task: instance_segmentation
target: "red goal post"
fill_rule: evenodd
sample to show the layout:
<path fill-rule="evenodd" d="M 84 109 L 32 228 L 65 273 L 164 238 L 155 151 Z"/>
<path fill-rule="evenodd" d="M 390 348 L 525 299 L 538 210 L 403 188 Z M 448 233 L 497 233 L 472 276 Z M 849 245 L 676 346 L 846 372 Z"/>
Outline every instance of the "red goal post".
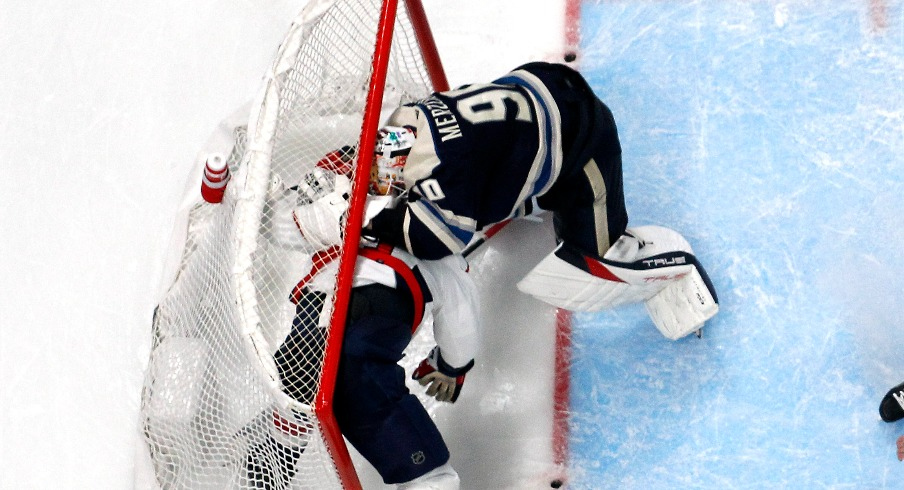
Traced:
<path fill-rule="evenodd" d="M 347 220 L 343 247 L 344 251 L 337 277 L 337 292 L 331 327 L 332 334 L 327 342 L 320 390 L 317 396 L 315 410 L 322 423 L 329 419 L 327 440 L 334 445 L 332 449 L 342 480 L 348 488 L 361 487 L 333 415 L 332 404 L 348 304 L 360 237 L 369 171 L 372 161 L 372 152 L 358 152 L 354 188 L 363 191 L 353 193 Z M 398 5 L 398 0 L 383 0 L 374 53 L 369 91 L 364 113 L 364 119 L 358 148 L 373 148 L 381 119 L 381 111 Z M 404 0 L 425 68 L 435 91 L 448 90 L 448 84 L 423 7 L 420 0 Z"/>
<path fill-rule="evenodd" d="M 154 312 L 151 356 L 142 394 L 141 417 L 145 450 L 156 488 L 321 488 L 358 489 L 361 485 L 333 415 L 332 401 L 357 250 L 373 145 L 381 119 L 399 105 L 448 87 L 420 0 L 311 0 L 291 25 L 251 109 L 247 124 L 233 127 L 231 146 L 222 150 L 233 177 L 220 204 L 202 202 L 198 188 L 180 221 L 184 226 L 174 277 Z M 284 189 L 300 181 L 324 155 L 347 144 L 355 148 L 350 211 L 345 216 L 345 232 L 332 294 L 327 296 L 322 311 L 331 317 L 306 343 L 284 351 L 284 340 L 303 311 L 288 300 L 293 286 L 318 260 L 317 249 L 286 249 L 273 242 L 276 204 Z M 295 386 L 284 386 L 277 356 L 304 368 Z M 261 467 L 276 466 L 291 459 L 291 471 L 266 473 Z M 289 392 L 311 394 L 300 399 Z"/>

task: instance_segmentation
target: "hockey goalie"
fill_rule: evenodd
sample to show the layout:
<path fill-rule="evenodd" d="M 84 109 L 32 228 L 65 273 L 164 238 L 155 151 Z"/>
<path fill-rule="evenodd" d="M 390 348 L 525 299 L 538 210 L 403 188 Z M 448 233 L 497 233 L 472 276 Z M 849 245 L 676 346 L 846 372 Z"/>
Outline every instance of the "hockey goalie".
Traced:
<path fill-rule="evenodd" d="M 520 67 L 490 83 L 467 85 L 455 90 L 435 93 L 426 99 L 400 107 L 389 119 L 389 125 L 405 128 L 415 140 L 403 174 L 408 192 L 405 204 L 383 210 L 372 219 L 369 232 L 385 242 L 402 247 L 419 258 L 434 259 L 460 252 L 494 224 L 551 210 L 559 247 L 518 284 L 519 290 L 559 307 L 576 311 L 594 311 L 643 300 L 655 325 L 668 339 L 677 339 L 697 330 L 719 310 L 715 290 L 686 240 L 674 230 L 651 226 L 629 229 L 622 184 L 621 149 L 613 115 L 578 72 L 562 64 L 535 62 Z"/>

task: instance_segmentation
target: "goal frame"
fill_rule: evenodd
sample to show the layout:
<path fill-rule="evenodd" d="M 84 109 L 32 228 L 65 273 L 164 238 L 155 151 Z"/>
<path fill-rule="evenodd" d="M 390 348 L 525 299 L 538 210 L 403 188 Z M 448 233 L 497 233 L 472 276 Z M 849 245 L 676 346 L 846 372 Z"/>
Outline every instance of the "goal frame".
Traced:
<path fill-rule="evenodd" d="M 356 192 L 351 196 L 343 243 L 344 252 L 340 260 L 337 278 L 337 288 L 330 325 L 330 333 L 325 347 L 324 362 L 321 373 L 321 384 L 315 400 L 314 411 L 321 424 L 324 442 L 334 461 L 342 484 L 345 488 L 357 490 L 362 488 L 361 484 L 333 412 L 333 401 L 347 313 L 361 232 L 366 196 L 366 192 Z M 372 71 L 358 148 L 370 148 L 374 146 L 380 122 L 381 110 L 399 0 L 383 0 L 375 42 Z M 421 0 L 401 0 L 405 2 L 419 48 L 431 83 L 435 91 L 449 90 L 448 82 Z M 371 153 L 362 151 L 357 156 L 354 189 L 366 189 L 371 163 Z"/>

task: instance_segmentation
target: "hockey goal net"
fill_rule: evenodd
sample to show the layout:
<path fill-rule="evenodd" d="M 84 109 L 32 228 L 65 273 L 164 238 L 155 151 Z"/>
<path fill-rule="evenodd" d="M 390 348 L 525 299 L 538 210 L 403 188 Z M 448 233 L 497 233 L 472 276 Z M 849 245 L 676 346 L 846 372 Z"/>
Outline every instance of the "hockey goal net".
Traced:
<path fill-rule="evenodd" d="M 235 127 L 232 151 L 224 156 L 233 177 L 220 204 L 200 201 L 189 208 L 184 245 L 175 279 L 154 312 L 151 355 L 142 397 L 141 416 L 144 437 L 157 487 L 166 489 L 287 488 L 360 488 L 360 484 L 330 409 L 360 226 L 372 147 L 380 119 L 399 104 L 426 96 L 433 89 L 447 89 L 419 0 L 312 0 L 291 25 L 248 118 L 248 124 Z M 288 300 L 295 284 L 323 257 L 315 250 L 288 249 L 273 243 L 269 220 L 279 188 L 297 183 L 327 153 L 347 145 L 353 147 L 352 204 L 345 217 L 344 246 L 338 252 L 334 294 L 319 298 L 324 304 L 296 305 Z M 294 348 L 281 349 L 299 315 L 322 310 L 320 325 L 294 341 Z M 277 365 L 287 364 L 297 370 L 289 386 Z"/>

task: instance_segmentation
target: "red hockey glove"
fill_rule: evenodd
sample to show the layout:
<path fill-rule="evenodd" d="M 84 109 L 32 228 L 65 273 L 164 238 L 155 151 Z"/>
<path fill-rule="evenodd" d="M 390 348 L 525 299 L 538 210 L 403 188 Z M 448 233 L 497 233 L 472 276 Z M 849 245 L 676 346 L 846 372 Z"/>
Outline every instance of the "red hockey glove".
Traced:
<path fill-rule="evenodd" d="M 474 361 L 472 360 L 461 368 L 454 368 L 446 363 L 441 356 L 439 347 L 434 347 L 428 355 L 413 372 L 412 379 L 416 380 L 423 386 L 429 386 L 426 392 L 428 396 L 433 396 L 439 401 L 454 403 L 460 394 L 465 378 L 466 373 L 473 367 Z"/>

